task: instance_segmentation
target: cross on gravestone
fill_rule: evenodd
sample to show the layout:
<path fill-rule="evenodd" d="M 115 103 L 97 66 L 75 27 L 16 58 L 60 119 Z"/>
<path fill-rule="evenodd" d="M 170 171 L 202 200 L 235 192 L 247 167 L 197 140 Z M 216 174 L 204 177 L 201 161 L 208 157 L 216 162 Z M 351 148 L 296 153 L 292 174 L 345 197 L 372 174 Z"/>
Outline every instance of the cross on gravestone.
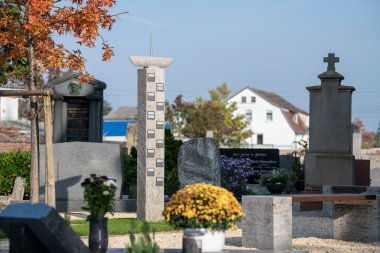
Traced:
<path fill-rule="evenodd" d="M 329 52 L 328 57 L 324 57 L 324 62 L 327 62 L 328 64 L 327 71 L 335 71 L 335 63 L 338 62 L 339 62 L 339 57 L 335 57 L 335 53 L 330 53 Z"/>

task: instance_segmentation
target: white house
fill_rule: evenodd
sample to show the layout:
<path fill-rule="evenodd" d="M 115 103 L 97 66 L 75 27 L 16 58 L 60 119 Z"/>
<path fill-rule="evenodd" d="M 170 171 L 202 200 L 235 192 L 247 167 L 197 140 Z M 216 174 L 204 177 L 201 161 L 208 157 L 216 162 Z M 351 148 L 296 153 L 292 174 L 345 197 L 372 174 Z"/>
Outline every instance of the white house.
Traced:
<path fill-rule="evenodd" d="M 238 108 L 235 114 L 243 114 L 250 123 L 250 128 L 254 134 L 249 138 L 246 141 L 248 147 L 255 147 L 287 149 L 292 149 L 296 148 L 296 141 L 303 140 L 309 141 L 308 140 L 309 117 L 308 113 L 296 107 L 275 93 L 268 92 L 249 87 L 246 87 L 229 98 L 228 102 L 236 102 Z"/>

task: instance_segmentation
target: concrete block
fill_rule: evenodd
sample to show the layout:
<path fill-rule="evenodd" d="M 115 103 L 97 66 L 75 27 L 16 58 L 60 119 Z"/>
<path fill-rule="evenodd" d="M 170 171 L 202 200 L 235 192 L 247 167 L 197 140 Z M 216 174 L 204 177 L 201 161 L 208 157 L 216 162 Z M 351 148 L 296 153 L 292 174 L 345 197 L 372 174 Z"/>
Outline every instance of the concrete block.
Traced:
<path fill-rule="evenodd" d="M 349 241 L 372 242 L 380 242 L 380 193 L 375 201 L 369 201 L 365 203 L 361 204 L 356 203 L 350 204 L 342 204 L 334 203 L 333 207 L 334 229 L 334 239 L 341 240 Z"/>
<path fill-rule="evenodd" d="M 254 247 L 261 250 L 292 250 L 292 201 L 291 197 L 255 196 L 243 196 L 242 202 L 244 211 L 246 215 L 243 219 L 242 224 L 242 247 Z"/>

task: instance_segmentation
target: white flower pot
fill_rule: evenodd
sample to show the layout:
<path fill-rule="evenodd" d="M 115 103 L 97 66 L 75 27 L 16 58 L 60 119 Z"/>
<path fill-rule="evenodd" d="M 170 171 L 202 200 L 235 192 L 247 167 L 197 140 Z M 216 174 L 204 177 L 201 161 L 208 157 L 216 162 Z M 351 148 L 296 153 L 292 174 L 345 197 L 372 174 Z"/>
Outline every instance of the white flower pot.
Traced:
<path fill-rule="evenodd" d="M 191 229 L 194 230 L 198 230 L 204 233 L 204 235 L 199 236 L 195 236 L 194 239 L 202 241 L 201 242 L 201 246 L 202 250 L 201 252 L 220 252 L 223 250 L 225 242 L 225 236 L 224 231 L 217 231 L 205 229 Z"/>

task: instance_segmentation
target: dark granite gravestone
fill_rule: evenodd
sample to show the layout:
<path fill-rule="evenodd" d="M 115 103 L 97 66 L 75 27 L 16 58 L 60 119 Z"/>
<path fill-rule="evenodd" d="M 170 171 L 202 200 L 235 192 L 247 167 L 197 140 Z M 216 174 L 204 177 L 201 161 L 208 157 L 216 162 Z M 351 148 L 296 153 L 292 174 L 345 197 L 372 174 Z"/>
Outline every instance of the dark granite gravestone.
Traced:
<path fill-rule="evenodd" d="M 321 191 L 324 185 L 354 185 L 355 181 L 355 175 L 354 158 L 352 148 L 352 141 L 353 137 L 352 132 L 351 116 L 352 112 L 352 94 L 355 88 L 351 86 L 344 86 L 340 84 L 344 78 L 342 75 L 335 71 L 335 63 L 340 61 L 333 53 L 329 53 L 323 60 L 328 63 L 327 71 L 317 76 L 321 81 L 321 85 L 306 87 L 310 94 L 310 127 L 309 150 L 305 156 L 305 190 L 310 191 Z"/>
<path fill-rule="evenodd" d="M 181 188 L 191 184 L 200 183 L 206 183 L 215 185 L 220 187 L 220 179 L 219 156 L 219 147 L 218 143 L 215 139 L 211 138 L 195 138 L 184 143 L 180 148 L 178 158 L 178 170 L 180 186 Z"/>
<path fill-rule="evenodd" d="M 273 170 L 279 168 L 279 149 L 220 149 L 220 158 L 226 160 L 222 162 L 227 166 L 234 166 L 235 164 L 239 164 L 249 166 L 252 172 L 248 180 L 249 184 L 253 184 L 261 175 Z"/>
<path fill-rule="evenodd" d="M 10 241 L 10 246 L 9 253 L 89 253 L 89 250 L 70 226 L 57 212 L 55 209 L 47 205 L 39 203 L 32 205 L 28 203 L 9 205 L 7 208 L 0 213 L 0 229 L 5 232 Z"/>
<path fill-rule="evenodd" d="M 54 89 L 54 112 L 53 135 L 53 139 L 54 143 L 67 142 L 72 142 L 76 141 L 81 142 L 102 142 L 103 100 L 103 91 L 106 87 L 106 84 L 96 79 L 87 83 L 80 84 L 78 81 L 79 74 L 73 74 L 57 79 L 48 84 Z"/>

